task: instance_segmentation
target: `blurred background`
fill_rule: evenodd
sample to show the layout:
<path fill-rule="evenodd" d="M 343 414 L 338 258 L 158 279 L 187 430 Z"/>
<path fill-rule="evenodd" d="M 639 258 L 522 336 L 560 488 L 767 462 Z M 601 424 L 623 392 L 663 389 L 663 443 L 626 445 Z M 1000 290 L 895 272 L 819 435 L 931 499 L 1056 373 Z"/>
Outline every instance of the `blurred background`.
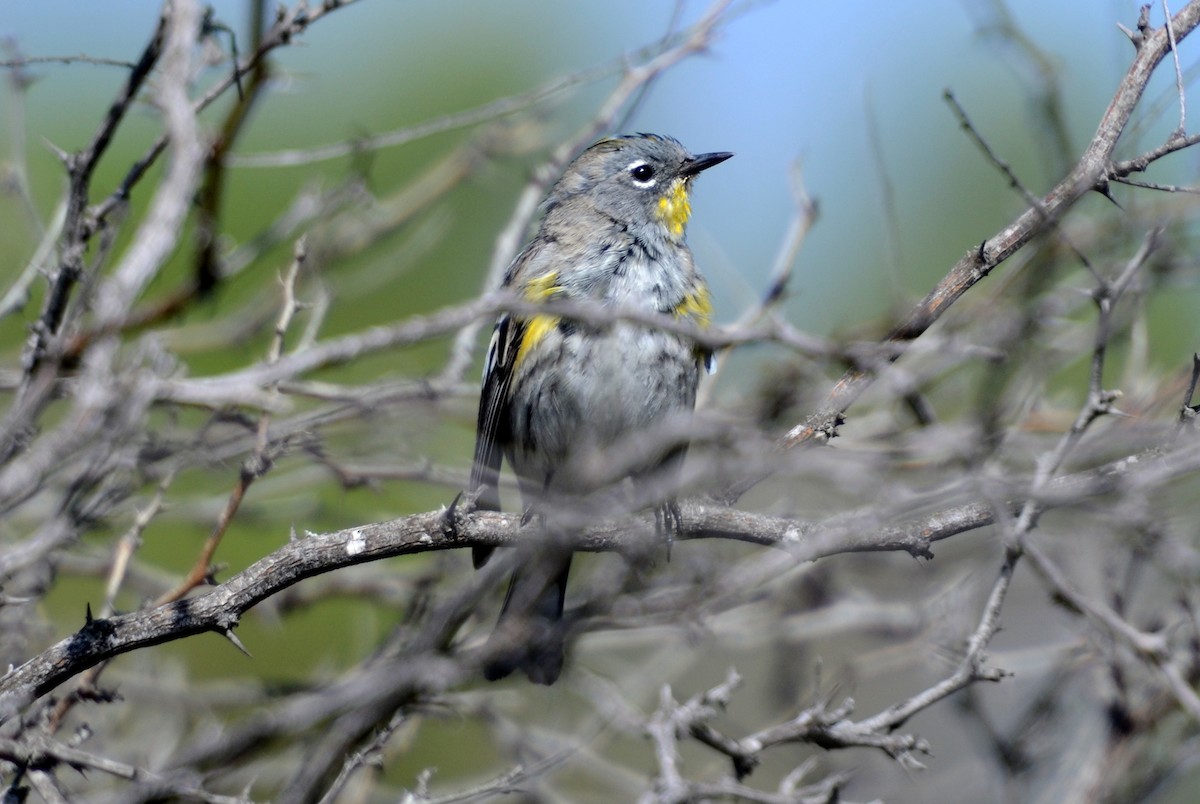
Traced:
<path fill-rule="evenodd" d="M 722 30 L 711 49 L 672 68 L 622 117 L 621 130 L 670 134 L 695 152 L 729 150 L 737 156 L 698 180 L 688 239 L 714 290 L 718 321 L 732 322 L 761 299 L 796 207 L 796 184 L 819 203 L 819 218 L 801 246 L 784 310 L 795 327 L 822 336 L 877 338 L 957 260 L 1026 207 L 964 133 L 942 95 L 949 88 L 995 151 L 1033 193 L 1044 193 L 1062 176 L 1091 136 L 1133 52 L 1117 23 L 1135 27 L 1139 3 L 1110 1 L 1045 3 L 1038 0 L 808 3 L 786 0 L 746 4 Z M 551 149 L 579 131 L 619 79 L 618 59 L 699 18 L 706 4 L 613 0 L 603 3 L 365 0 L 331 14 L 273 56 L 270 85 L 231 152 L 219 248 L 230 254 L 263 232 L 302 191 L 334 188 L 353 175 L 401 213 L 363 248 L 346 245 L 319 264 L 317 281 L 328 300 L 321 337 L 392 322 L 470 299 L 482 290 L 495 244 L 523 187 Z M 376 476 L 368 489 L 343 489 L 309 461 L 290 457 L 253 489 L 218 555 L 226 578 L 285 541 L 289 529 L 325 531 L 431 509 L 450 501 L 469 470 L 476 398 L 466 386 L 440 405 L 382 412 L 364 428 L 339 433 L 337 460 Z M 113 681 L 167 675 L 212 686 L 244 681 L 283 686 L 332 677 L 370 653 L 401 615 L 350 593 L 324 595 L 318 604 L 267 602 L 238 632 L 256 658 L 248 660 L 214 635 L 177 642 L 120 659 Z M 0 279 L 7 288 L 40 240 L 37 221 L 52 220 L 66 180 L 53 150 L 76 151 L 91 138 L 126 73 L 120 66 L 34 63 L 24 93 L 0 92 L 0 160 L 24 167 L 34 210 L 13 193 L 0 194 Z M 252 361 L 263 353 L 278 302 L 268 278 L 282 271 L 292 250 L 290 237 L 267 247 L 250 270 L 159 333 L 190 376 L 206 377 Z M 159 4 L 145 1 L 8 0 L 0 5 L 4 58 L 81 55 L 124 61 L 135 59 L 155 27 Z M 147 532 L 138 558 L 145 582 L 122 593 L 126 610 L 190 566 L 224 499 L 238 463 L 231 457 L 178 477 L 187 500 L 169 507 Z M 477 125 L 453 128 L 396 145 L 276 167 L 279 156 L 415 126 L 578 74 L 587 78 L 506 118 L 498 136 Z M 387 771 L 396 784 L 409 785 L 430 765 L 448 786 L 503 767 L 476 725 L 449 721 L 428 724 L 418 745 Z M 1188 365 L 1200 335 L 1195 272 L 1152 301 L 1145 356 L 1162 370 Z M 46 644 L 69 633 L 103 594 L 102 562 L 120 522 L 82 543 L 76 568 L 44 598 Z M 446 358 L 446 341 L 385 353 L 320 373 L 322 382 L 382 384 L 436 372 Z M 770 677 L 772 657 L 741 651 L 735 635 L 707 660 L 690 653 L 669 676 L 686 679 L 680 697 L 720 681 L 731 663 L 750 676 Z M 94 202 L 110 191 L 159 133 L 158 118 L 136 107 L 97 172 Z M 1128 156 L 1164 139 L 1177 121 L 1172 73 L 1160 68 L 1143 105 L 1145 122 L 1132 129 L 1117 153 Z M 748 404 L 763 369 L 783 359 L 780 350 L 762 345 L 731 354 L 712 393 L 718 405 Z M 408 189 L 483 136 L 503 143 L 408 215 L 402 214 Z M 967 771 L 878 788 L 865 783 L 857 792 L 894 801 L 923 801 L 967 783 Z M 535 692 L 529 722 L 563 723 L 579 688 Z M 0 323 L 3 364 L 16 365 L 37 301 Z M 248 3 L 216 0 L 211 16 L 248 48 Z M 945 552 L 955 582 L 994 570 L 956 545 Z M 613 661 L 602 633 L 584 652 L 585 663 L 602 675 Z M 190 265 L 183 249 L 148 294 L 169 291 Z M 437 557 L 371 567 L 370 577 L 413 574 Z M 1110 202 L 1099 197 L 1082 203 L 1081 229 L 1113 213 Z M 586 761 L 577 800 L 608 800 Z M 1171 159 L 1173 181 L 1194 178 L 1196 157 L 1190 150 Z M 1130 212 L 1151 201 L 1145 193 L 1118 186 L 1114 199 Z M 822 654 L 831 668 L 864 646 L 842 640 Z M 938 587 L 931 607 L 959 608 L 954 585 Z M 132 200 L 131 221 L 143 211 L 159 165 Z M 200 118 L 214 128 L 234 101 L 227 95 Z M 895 696 L 886 683 L 867 696 L 863 713 Z M 2 526 L 13 539 L 38 516 L 35 510 Z M 1057 93 L 1059 119 L 1037 106 L 1047 87 Z M 792 679 L 783 699 L 811 692 L 812 679 Z M 651 708 L 658 689 L 649 684 L 629 696 Z M 769 698 L 743 713 L 748 724 L 773 707 Z M 225 74 L 228 54 L 213 52 L 212 78 Z M 968 749 L 939 743 L 935 764 Z M 792 504 L 819 512 L 821 491 Z M 629 759 L 643 750 L 631 739 L 615 750 Z M 473 382 L 483 355 L 481 334 L 468 377 Z M 887 655 L 873 655 L 875 673 L 888 675 Z M 754 625 L 734 620 L 723 627 L 726 635 Z M 673 656 L 654 656 L 647 665 L 670 667 Z M 1082 376 L 1077 363 L 1064 369 L 1064 381 Z M 1004 800 L 972 787 L 975 800 Z M 436 478 L 411 467 L 439 466 Z M 1003 267 L 984 287 L 1005 281 Z"/>
<path fill-rule="evenodd" d="M 1008 2 L 1004 13 L 988 0 L 935 0 L 916 8 L 899 4 L 771 2 L 750 5 L 723 31 L 711 52 L 676 66 L 655 85 L 625 122 L 625 128 L 673 134 L 695 151 L 732 150 L 738 158 L 700 183 L 690 240 L 715 288 L 719 313 L 727 320 L 758 298 L 793 206 L 788 172 L 799 164 L 805 187 L 821 204 L 821 222 L 804 244 L 790 307 L 799 325 L 819 333 L 862 322 L 883 313 L 899 294 L 922 294 L 953 260 L 1007 220 L 1020 203 L 959 129 L 941 93 L 950 88 L 997 151 L 1035 192 L 1047 189 L 1061 167 L 1029 120 L 1029 91 L 1042 68 L 1052 70 L 1068 116 L 1064 125 L 1076 150 L 1090 137 L 1132 50 L 1116 22 L 1133 28 L 1140 3 L 1111 0 L 1082 3 Z M 306 33 L 302 45 L 276 53 L 277 82 L 235 149 L 240 155 L 312 147 L 408 126 L 485 103 L 599 65 L 654 41 L 677 18 L 675 3 L 562 4 L 371 0 L 337 12 Z M 0 31 L 28 55 L 86 55 L 129 60 L 153 29 L 157 3 L 117 0 L 102 5 L 48 0 L 6 3 L 0 11 Z M 123 77 L 120 68 L 80 65 L 39 67 L 27 101 L 28 155 L 35 192 L 47 212 L 58 196 L 62 173 L 44 143 L 70 150 L 86 142 Z M 492 168 L 461 191 L 476 196 L 468 213 L 452 213 L 456 233 L 474 234 L 459 261 L 438 271 L 451 299 L 476 289 L 492 238 L 524 176 L 519 163 Z M 256 214 L 300 182 L 347 170 L 349 159 L 289 170 L 242 168 L 233 172 L 231 225 L 252 232 Z M 554 98 L 536 109 L 546 143 L 557 143 L 584 123 L 614 79 L 611 75 Z M 371 154 L 372 172 L 383 185 L 418 171 L 471 132 L 455 131 Z M 248 41 L 245 3 L 212 2 L 214 17 Z M 995 28 L 1007 16 L 1049 60 L 1041 65 Z M 137 153 L 136 125 L 115 143 L 120 157 Z M 679 22 L 692 22 L 706 7 L 695 2 L 680 4 Z M 1170 72 L 1160 70 L 1154 88 L 1171 90 Z M 4 249 L 16 249 L 20 232 L 6 232 Z M 1143 131 L 1143 143 L 1161 135 L 1162 127 Z M 886 202 L 894 206 L 894 223 L 885 216 Z M 2 133 L 11 148 L 11 124 Z"/>

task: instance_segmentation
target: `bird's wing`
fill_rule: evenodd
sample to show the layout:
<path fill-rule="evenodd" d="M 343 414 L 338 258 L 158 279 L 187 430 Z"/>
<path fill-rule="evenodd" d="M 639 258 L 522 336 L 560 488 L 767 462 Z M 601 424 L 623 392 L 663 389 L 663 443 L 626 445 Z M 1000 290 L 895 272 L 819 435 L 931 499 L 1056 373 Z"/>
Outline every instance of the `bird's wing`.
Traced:
<path fill-rule="evenodd" d="M 470 482 L 470 491 L 478 493 L 477 507 L 486 510 L 500 511 L 499 476 L 504 446 L 509 439 L 508 417 L 509 392 L 522 323 L 506 313 L 500 317 L 495 325 L 485 361 L 477 424 L 477 436 Z M 473 562 L 478 569 L 488 560 L 494 548 L 477 546 L 473 551 Z"/>

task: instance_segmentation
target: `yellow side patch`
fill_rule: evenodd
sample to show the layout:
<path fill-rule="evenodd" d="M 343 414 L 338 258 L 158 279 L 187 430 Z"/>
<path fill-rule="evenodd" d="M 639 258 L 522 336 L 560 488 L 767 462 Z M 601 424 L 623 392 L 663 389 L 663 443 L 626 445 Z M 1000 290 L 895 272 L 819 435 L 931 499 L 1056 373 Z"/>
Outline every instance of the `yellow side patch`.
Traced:
<path fill-rule="evenodd" d="M 684 229 L 691 213 L 691 208 L 686 186 L 686 181 L 682 179 L 675 179 L 659 199 L 658 206 L 658 213 L 660 220 L 673 237 L 682 237 Z"/>
<path fill-rule="evenodd" d="M 676 318 L 693 318 L 701 327 L 707 327 L 711 321 L 713 310 L 710 294 L 707 289 L 702 287 L 687 295 L 673 311 Z"/>
<path fill-rule="evenodd" d="M 521 363 L 528 352 L 532 349 L 558 325 L 560 317 L 549 315 L 537 315 L 527 321 L 524 328 L 514 363 L 514 368 Z"/>
<path fill-rule="evenodd" d="M 711 321 L 713 311 L 710 294 L 706 287 L 702 286 L 686 296 L 674 309 L 673 314 L 678 318 L 690 318 L 701 328 L 707 328 Z M 694 353 L 697 359 L 705 368 L 708 374 L 714 374 L 716 367 L 716 361 L 714 353 L 709 349 L 696 346 Z"/>
<path fill-rule="evenodd" d="M 520 342 L 517 347 L 514 367 L 519 364 L 529 352 L 557 326 L 560 320 L 560 316 L 546 315 L 534 315 L 525 322 Z M 522 293 L 528 302 L 546 301 L 564 290 L 556 284 L 558 276 L 558 271 L 550 271 L 525 282 Z"/>

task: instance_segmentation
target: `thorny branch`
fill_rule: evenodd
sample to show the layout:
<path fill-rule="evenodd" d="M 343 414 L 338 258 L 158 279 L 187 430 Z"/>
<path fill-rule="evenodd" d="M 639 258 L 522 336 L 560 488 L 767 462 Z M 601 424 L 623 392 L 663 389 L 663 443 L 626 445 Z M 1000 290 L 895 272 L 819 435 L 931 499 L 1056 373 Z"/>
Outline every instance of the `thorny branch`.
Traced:
<path fill-rule="evenodd" d="M 0 721 L 14 715 L 22 705 L 96 663 L 136 649 L 205 632 L 230 633 L 245 612 L 301 580 L 338 569 L 390 557 L 478 546 L 514 546 L 526 537 L 519 514 L 440 510 L 324 534 L 310 534 L 288 543 L 204 595 L 168 602 L 148 610 L 90 622 L 79 632 L 0 678 Z M 980 504 L 939 512 L 926 519 L 863 534 L 854 518 L 838 516 L 826 524 L 806 523 L 694 502 L 682 502 L 679 539 L 720 538 L 782 548 L 798 563 L 844 553 L 905 551 L 915 556 L 929 556 L 932 543 L 994 523 L 994 512 Z M 1200 457 L 1187 451 L 1155 461 L 1120 463 L 1060 479 L 1033 493 L 1043 505 L 1070 504 L 1098 495 L 1135 493 L 1200 470 Z M 638 551 L 641 541 L 624 518 L 594 526 L 581 533 L 574 546 L 579 551 Z M 640 516 L 640 532 L 651 532 L 654 518 L 648 514 Z"/>

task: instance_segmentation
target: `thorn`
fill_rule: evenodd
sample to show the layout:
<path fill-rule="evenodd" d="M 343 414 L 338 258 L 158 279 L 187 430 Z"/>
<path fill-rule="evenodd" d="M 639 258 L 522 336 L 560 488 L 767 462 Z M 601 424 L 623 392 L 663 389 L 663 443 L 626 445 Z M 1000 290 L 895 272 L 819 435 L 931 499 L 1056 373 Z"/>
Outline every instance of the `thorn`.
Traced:
<path fill-rule="evenodd" d="M 1124 211 L 1123 208 L 1113 195 L 1111 189 L 1111 184 L 1107 181 L 1101 186 L 1095 189 L 1096 191 L 1111 202 L 1120 210 Z"/>
<path fill-rule="evenodd" d="M 90 606 L 90 602 L 86 603 L 85 620 L 85 626 L 90 626 L 94 621 L 93 613 Z"/>
<path fill-rule="evenodd" d="M 299 539 L 294 523 L 290 526 L 289 539 L 289 543 L 293 543 L 299 541 Z"/>
<path fill-rule="evenodd" d="M 986 257 L 986 249 L 987 241 L 985 238 L 979 245 L 977 253 L 977 261 L 983 265 L 987 265 L 988 261 Z"/>
<path fill-rule="evenodd" d="M 443 530 L 448 535 L 453 535 L 457 534 L 458 528 L 458 508 L 463 499 L 464 492 L 460 491 L 446 508 L 442 515 Z"/>
<path fill-rule="evenodd" d="M 47 139 L 43 138 L 43 142 L 46 148 L 61 162 L 67 167 L 70 168 L 71 155 L 57 146 L 52 142 Z"/>
<path fill-rule="evenodd" d="M 228 640 L 242 653 L 249 658 L 255 658 L 248 650 L 236 635 L 231 628 L 227 628 L 222 631 L 222 635 Z"/>

